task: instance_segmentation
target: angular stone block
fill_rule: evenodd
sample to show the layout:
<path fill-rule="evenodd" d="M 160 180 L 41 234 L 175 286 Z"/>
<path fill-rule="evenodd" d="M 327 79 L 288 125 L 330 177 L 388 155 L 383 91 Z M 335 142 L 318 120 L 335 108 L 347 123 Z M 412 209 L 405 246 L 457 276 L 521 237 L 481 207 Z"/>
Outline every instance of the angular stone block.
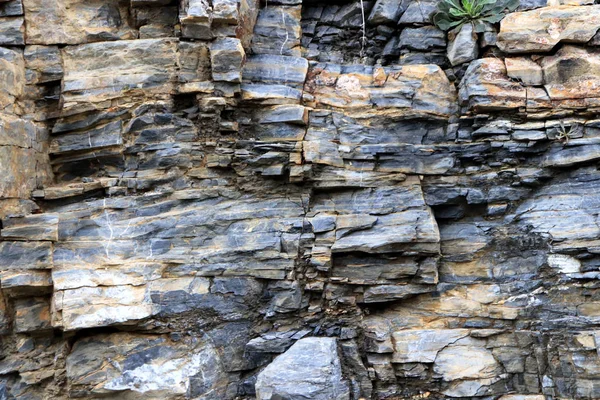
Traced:
<path fill-rule="evenodd" d="M 259 374 L 256 383 L 256 394 L 258 400 L 268 400 L 278 398 L 310 398 L 316 400 L 348 400 L 350 397 L 348 384 L 343 379 L 340 359 L 338 354 L 336 340 L 332 338 L 315 338 L 300 339 L 289 349 L 278 357 Z"/>
<path fill-rule="evenodd" d="M 243 48 L 239 39 L 229 38 L 222 38 L 214 40 L 210 47 L 211 62 L 212 68 L 212 76 L 214 81 L 220 81 L 238 83 L 242 81 L 242 67 L 245 57 L 245 53 Z"/>

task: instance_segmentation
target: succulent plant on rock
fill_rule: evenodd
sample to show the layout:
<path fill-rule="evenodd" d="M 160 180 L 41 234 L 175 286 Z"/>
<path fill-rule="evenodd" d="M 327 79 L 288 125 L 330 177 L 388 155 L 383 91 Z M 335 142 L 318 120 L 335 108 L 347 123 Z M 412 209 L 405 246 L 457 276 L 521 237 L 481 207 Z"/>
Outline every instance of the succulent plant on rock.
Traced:
<path fill-rule="evenodd" d="M 519 0 L 442 0 L 438 6 L 438 11 L 434 14 L 433 19 L 436 26 L 442 30 L 447 31 L 454 29 L 458 29 L 463 25 L 467 23 L 472 23 L 474 27 L 475 32 L 484 32 L 486 24 L 493 24 L 501 21 L 504 17 L 504 10 L 513 11 L 520 5 Z"/>

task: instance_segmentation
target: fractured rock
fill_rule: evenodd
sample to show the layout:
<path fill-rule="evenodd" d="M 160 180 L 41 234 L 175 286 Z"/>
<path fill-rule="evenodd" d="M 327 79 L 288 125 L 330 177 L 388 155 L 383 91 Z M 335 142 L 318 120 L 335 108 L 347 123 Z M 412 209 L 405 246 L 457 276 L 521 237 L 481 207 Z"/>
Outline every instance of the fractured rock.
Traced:
<path fill-rule="evenodd" d="M 348 383 L 343 380 L 341 364 L 337 348 L 336 338 L 322 338 L 312 337 L 301 339 L 259 373 L 256 383 L 256 395 L 258 400 L 273 400 L 281 398 L 290 399 L 298 399 L 308 398 L 316 400 L 346 400 L 350 399 Z"/>
<path fill-rule="evenodd" d="M 527 53 L 550 52 L 559 42 L 586 43 L 593 38 L 600 28 L 600 5 L 574 7 L 570 6 L 557 6 L 540 8 L 535 10 L 511 13 L 506 16 L 501 22 L 501 26 L 497 41 L 498 47 L 503 51 L 509 53 Z"/>
<path fill-rule="evenodd" d="M 477 59 L 479 54 L 478 37 L 474 30 L 473 24 L 469 23 L 463 25 L 458 32 L 453 31 L 449 33 L 449 42 L 448 44 L 447 55 L 451 65 L 456 66 Z"/>
<path fill-rule="evenodd" d="M 239 39 L 229 38 L 216 39 L 211 45 L 210 49 L 212 69 L 212 76 L 214 81 L 220 81 L 238 83 L 242 81 L 242 67 L 245 57 L 245 53 L 243 48 Z"/>
<path fill-rule="evenodd" d="M 43 45 L 60 44 L 79 44 L 111 40 L 120 40 L 133 39 L 137 36 L 135 30 L 128 25 L 128 7 L 117 0 L 58 0 L 49 2 L 42 0 L 23 0 L 23 5 L 25 9 L 25 19 L 27 30 L 27 43 Z"/>

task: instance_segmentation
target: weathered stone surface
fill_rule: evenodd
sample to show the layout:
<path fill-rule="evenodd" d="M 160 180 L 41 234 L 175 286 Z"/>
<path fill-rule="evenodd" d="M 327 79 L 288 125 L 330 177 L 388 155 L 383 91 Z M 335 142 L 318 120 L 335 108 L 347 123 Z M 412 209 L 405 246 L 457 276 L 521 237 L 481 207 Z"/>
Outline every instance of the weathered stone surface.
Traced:
<path fill-rule="evenodd" d="M 248 57 L 243 69 L 243 79 L 249 81 L 276 84 L 286 84 L 292 86 L 302 86 L 306 78 L 308 71 L 308 63 L 306 59 L 297 57 L 274 55 L 257 55 Z"/>
<path fill-rule="evenodd" d="M 600 7 L 596 5 L 579 7 L 565 6 L 546 7 L 535 10 L 508 14 L 501 22 L 501 27 L 496 44 L 501 50 L 509 53 L 546 52 L 551 51 L 559 42 L 586 43 L 595 35 L 600 28 Z"/>
<path fill-rule="evenodd" d="M 279 356 L 258 375 L 256 386 L 257 399 L 268 400 L 279 398 L 309 398 L 317 400 L 340 400 L 349 399 L 349 390 L 348 383 L 343 380 L 341 365 L 337 349 L 336 340 L 332 338 L 306 338 L 298 341 L 283 354 Z"/>
<path fill-rule="evenodd" d="M 449 41 L 447 55 L 451 65 L 456 66 L 477 59 L 479 52 L 477 40 L 477 33 L 474 32 L 473 24 L 467 23 L 462 26 L 458 32 L 452 31 L 449 35 Z"/>
<path fill-rule="evenodd" d="M 24 19 L 21 17 L 0 17 L 0 46 L 13 45 L 25 45 L 25 32 Z"/>
<path fill-rule="evenodd" d="M 124 332 L 110 335 L 97 335 L 78 341 L 66 361 L 67 377 L 73 382 L 72 393 L 85 393 L 89 396 L 114 395 L 131 395 L 152 398 L 175 399 L 193 392 L 195 397 L 216 399 L 225 394 L 227 382 L 222 380 L 222 366 L 219 354 L 207 338 L 186 338 L 181 341 L 174 341 L 163 335 L 132 335 Z"/>
<path fill-rule="evenodd" d="M 600 92 L 598 88 L 598 73 L 600 70 L 600 51 L 589 50 L 573 46 L 564 46 L 553 56 L 544 57 L 541 62 L 541 66 L 544 74 L 544 86 L 551 100 L 558 100 L 588 98 L 596 98 L 600 97 Z"/>
<path fill-rule="evenodd" d="M 491 111 L 513 110 L 525 107 L 527 98 L 526 89 L 519 84 L 508 79 L 505 63 L 502 60 L 494 58 L 485 58 L 471 62 L 459 87 L 459 97 L 461 104 L 476 112 L 480 111 L 484 112 Z"/>
<path fill-rule="evenodd" d="M 271 6 L 262 9 L 259 13 L 257 21 L 255 26 L 251 49 L 253 54 L 270 54 L 301 57 L 300 41 L 301 39 L 301 7 Z"/>
<path fill-rule="evenodd" d="M 64 48 L 63 53 L 64 76 L 62 98 L 62 115 L 69 115 L 86 111 L 109 108 L 117 101 L 126 102 L 129 97 L 138 96 L 160 98 L 171 93 L 176 64 L 176 41 L 169 39 L 148 39 L 144 40 L 123 41 L 96 43 Z M 121 72 L 116 80 L 113 75 L 114 68 L 118 68 Z"/>
<path fill-rule="evenodd" d="M 180 13 L 179 18 L 181 25 L 183 37 L 206 40 L 220 36 L 240 38 L 242 44 L 245 49 L 249 48 L 259 9 L 257 0 L 214 0 L 211 2 L 204 0 L 182 0 L 179 9 Z"/>
<path fill-rule="evenodd" d="M 40 45 L 63 44 L 79 44 L 110 40 L 134 39 L 137 33 L 128 24 L 128 8 L 117 0 L 102 1 L 60 0 L 50 3 L 40 0 L 22 0 L 25 11 L 25 19 L 27 30 L 27 43 Z"/>
<path fill-rule="evenodd" d="M 543 78 L 543 71 L 541 66 L 529 58 L 523 57 L 519 57 L 517 58 L 506 58 L 505 60 L 507 75 L 511 78 L 516 79 L 522 82 L 526 85 L 542 85 L 544 81 Z"/>
<path fill-rule="evenodd" d="M 408 3 L 404 1 L 384 0 L 378 0 L 373 7 L 370 14 L 368 18 L 368 22 L 375 25 L 378 24 L 394 24 L 398 22 L 398 20 L 406 8 L 406 3 Z"/>
<path fill-rule="evenodd" d="M 421 65 L 386 68 L 376 67 L 357 67 L 330 65 L 317 65 L 311 69 L 310 79 L 306 83 L 305 89 L 315 97 L 315 107 L 343 109 L 354 117 L 364 118 L 382 114 L 379 109 L 388 111 L 390 118 L 396 117 L 415 118 L 428 116 L 442 118 L 448 118 L 455 110 L 455 91 L 439 67 L 432 65 Z"/>
<path fill-rule="evenodd" d="M 239 83 L 242 79 L 241 72 L 243 62 L 245 57 L 245 53 L 240 41 L 233 38 L 216 39 L 211 45 L 210 49 L 212 70 L 212 77 L 214 81 L 219 81 Z"/>
<path fill-rule="evenodd" d="M 411 28 L 407 28 L 403 29 L 400 35 L 398 44 L 401 49 L 408 49 L 420 51 L 425 51 L 437 49 L 442 49 L 446 47 L 446 36 L 443 31 L 431 26 L 425 26 L 427 27 Z"/>
<path fill-rule="evenodd" d="M 0 399 L 122 398 L 231 400 L 236 399 L 483 399 L 488 400 L 599 399 L 600 291 L 599 173 L 600 149 L 598 34 L 586 43 L 597 7 L 588 0 L 527 1 L 505 19 L 522 21 L 514 29 L 503 23 L 503 52 L 496 47 L 496 24 L 479 35 L 480 60 L 465 43 L 435 28 L 431 20 L 437 1 L 408 1 L 193 0 L 69 1 L 0 0 L 1 38 L 9 43 L 0 52 Z M 510 53 L 539 40 L 546 54 Z"/>

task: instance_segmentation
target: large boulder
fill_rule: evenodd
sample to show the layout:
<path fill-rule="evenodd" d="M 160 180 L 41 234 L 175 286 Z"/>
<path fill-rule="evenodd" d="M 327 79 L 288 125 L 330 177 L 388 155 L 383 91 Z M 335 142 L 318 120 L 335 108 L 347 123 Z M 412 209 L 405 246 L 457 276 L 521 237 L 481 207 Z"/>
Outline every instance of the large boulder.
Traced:
<path fill-rule="evenodd" d="M 349 400 L 349 386 L 343 379 L 340 359 L 338 353 L 336 339 L 332 338 L 319 338 L 313 337 L 299 340 L 288 350 L 283 354 L 279 356 L 258 375 L 256 386 L 256 395 L 258 400 L 274 400 L 278 399 L 297 400 L 309 399 L 316 400 Z"/>

